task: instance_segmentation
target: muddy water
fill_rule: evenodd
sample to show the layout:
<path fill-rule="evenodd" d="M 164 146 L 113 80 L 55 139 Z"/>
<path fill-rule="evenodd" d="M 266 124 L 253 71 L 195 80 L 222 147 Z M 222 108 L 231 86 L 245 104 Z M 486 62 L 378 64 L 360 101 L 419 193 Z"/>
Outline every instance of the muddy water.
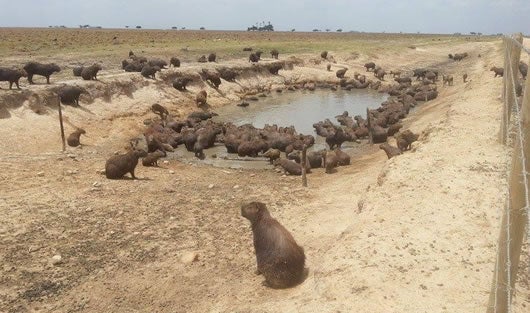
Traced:
<path fill-rule="evenodd" d="M 311 124 L 328 118 L 336 123 L 335 116 L 347 111 L 352 115 L 366 115 L 366 108 L 376 108 L 389 96 L 369 90 L 336 91 L 324 90 L 317 90 L 315 91 L 289 91 L 281 93 L 272 93 L 263 98 L 259 98 L 259 101 L 249 101 L 249 106 L 244 108 L 234 105 L 215 110 L 220 115 L 213 120 L 225 122 L 232 122 L 238 126 L 247 123 L 252 123 L 255 127 L 262 128 L 266 124 L 282 126 L 295 126 L 297 133 L 310 134 L 316 137 L 316 144 L 310 149 L 321 149 L 326 147 L 324 139 L 317 136 Z M 226 149 L 222 144 L 206 150 L 206 160 L 198 161 L 191 152 L 186 151 L 185 146 L 180 146 L 173 156 L 182 161 L 195 162 L 201 162 L 219 167 L 236 168 L 246 168 L 261 169 L 271 167 L 265 158 L 241 158 L 234 154 L 226 154 Z M 360 153 L 363 149 L 358 143 L 345 142 L 342 149 L 353 155 Z"/>

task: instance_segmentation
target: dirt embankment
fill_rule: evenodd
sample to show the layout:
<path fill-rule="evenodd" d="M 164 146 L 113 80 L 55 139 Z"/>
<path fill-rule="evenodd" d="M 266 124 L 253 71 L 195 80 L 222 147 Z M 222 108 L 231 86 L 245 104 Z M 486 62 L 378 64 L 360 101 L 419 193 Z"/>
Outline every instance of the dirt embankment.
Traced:
<path fill-rule="evenodd" d="M 101 75 L 101 82 L 85 83 L 96 87 L 122 80 L 135 82 L 131 95 L 113 93 L 109 102 L 98 96 L 81 109 L 65 107 L 68 125 L 83 126 L 87 131 L 86 146 L 61 155 L 54 110 L 39 116 L 26 103 L 8 110 L 10 118 L 0 119 L 3 152 L 0 156 L 0 204 L 2 220 L 0 224 L 1 264 L 0 310 L 8 312 L 344 312 L 485 312 L 492 275 L 500 212 L 504 199 L 507 150 L 496 141 L 500 114 L 500 80 L 494 80 L 487 69 L 493 64 L 500 64 L 501 57 L 495 43 L 470 43 L 454 47 L 429 47 L 350 60 L 336 52 L 334 68 L 347 64 L 351 72 L 363 70 L 364 61 L 373 60 L 387 69 L 399 68 L 405 70 L 445 62 L 449 51 L 470 51 L 471 57 L 459 63 L 451 63 L 445 69 L 456 77 L 454 87 L 439 87 L 440 97 L 422 106 L 405 120 L 405 127 L 422 134 L 411 151 L 390 160 L 377 147 L 331 176 L 317 169 L 309 177 L 309 188 L 301 188 L 298 178 L 282 177 L 271 171 L 237 171 L 171 161 L 160 168 L 139 168 L 136 175 L 143 179 L 111 181 L 98 174 L 106 158 L 143 129 L 143 119 L 151 116 L 148 110 L 154 101 L 163 104 L 177 117 L 194 109 L 192 95 L 205 87 L 210 95 L 212 108 L 223 105 L 260 86 L 274 88 L 292 80 L 334 80 L 334 73 L 304 57 L 305 66 L 295 66 L 293 70 L 280 72 L 280 76 L 264 75 L 249 77 L 235 83 L 223 82 L 217 93 L 207 85 L 191 85 L 189 94 L 181 94 L 164 83 L 133 79 L 129 74 Z M 239 204 L 253 199 L 267 203 L 273 215 L 287 227 L 305 250 L 310 275 L 302 285 L 286 290 L 271 290 L 261 285 L 262 277 L 254 274 L 255 266 L 249 222 L 239 216 Z M 517 309 L 530 305 L 528 286 L 522 281 L 518 288 Z M 466 71 L 471 80 L 464 84 L 459 78 Z"/>

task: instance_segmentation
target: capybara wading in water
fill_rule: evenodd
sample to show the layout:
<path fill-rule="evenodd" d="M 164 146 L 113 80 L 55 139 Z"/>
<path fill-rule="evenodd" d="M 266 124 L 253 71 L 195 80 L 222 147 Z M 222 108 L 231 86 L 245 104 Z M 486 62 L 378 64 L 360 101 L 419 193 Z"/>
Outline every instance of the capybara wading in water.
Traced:
<path fill-rule="evenodd" d="M 270 214 L 264 203 L 258 202 L 253 202 L 242 205 L 241 210 L 242 216 L 248 219 L 251 223 L 253 235 L 253 240 L 257 263 L 257 273 L 262 274 L 265 278 L 266 284 L 272 288 L 286 288 L 291 287 L 299 283 L 303 280 L 304 276 L 305 256 L 303 248 L 298 245 L 292 235 L 275 219 Z"/>

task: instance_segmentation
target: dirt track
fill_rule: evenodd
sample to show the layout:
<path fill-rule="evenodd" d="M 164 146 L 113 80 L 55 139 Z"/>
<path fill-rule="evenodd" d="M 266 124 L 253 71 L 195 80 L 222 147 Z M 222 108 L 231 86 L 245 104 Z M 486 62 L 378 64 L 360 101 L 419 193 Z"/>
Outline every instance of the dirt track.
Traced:
<path fill-rule="evenodd" d="M 86 128 L 85 147 L 60 153 L 55 109 L 39 116 L 26 103 L 8 111 L 11 117 L 0 120 L 1 153 L 0 158 L 0 238 L 2 266 L 0 274 L 0 312 L 408 312 L 485 312 L 495 259 L 500 213 L 505 197 L 506 163 L 510 152 L 496 141 L 500 120 L 500 79 L 493 79 L 488 67 L 501 61 L 498 42 L 480 42 L 449 46 L 439 45 L 378 54 L 376 61 L 385 68 L 410 68 L 446 63 L 448 51 L 469 51 L 471 57 L 457 64 L 449 62 L 446 69 L 456 77 L 454 87 L 439 87 L 440 97 L 419 107 L 404 123 L 422 136 L 410 152 L 390 160 L 375 145 L 369 153 L 329 176 L 319 169 L 309 176 L 309 188 L 301 188 L 299 178 L 285 177 L 271 171 L 240 171 L 171 162 L 158 168 L 137 167 L 137 175 L 143 179 L 111 181 L 99 173 L 107 157 L 140 132 L 152 102 L 166 104 L 172 114 L 183 115 L 192 109 L 193 102 L 160 83 L 147 83 L 134 79 L 132 96 L 113 96 L 110 102 L 100 98 L 80 109 L 65 107 L 68 124 Z M 286 290 L 271 290 L 261 285 L 262 277 L 254 274 L 255 264 L 249 222 L 240 216 L 239 204 L 253 199 L 267 203 L 272 214 L 286 226 L 305 249 L 309 276 L 301 286 Z M 334 74 L 308 61 L 312 55 L 300 56 L 307 64 L 282 73 L 283 77 L 244 78 L 239 84 L 246 86 L 269 82 L 274 86 L 290 79 L 332 80 Z M 225 105 L 242 89 L 238 84 L 222 83 L 219 94 L 212 93 L 212 107 Z M 528 277 L 524 275 L 515 298 L 517 313 L 530 304 Z M 333 50 L 337 62 L 360 72 L 368 56 L 361 54 L 356 60 L 346 60 L 348 56 Z M 131 81 L 130 74 L 107 73 L 90 89 L 97 90 L 99 84 L 115 84 L 120 80 Z M 52 266 L 51 257 L 60 254 L 63 263 Z M 464 70 L 471 79 L 465 85 L 460 78 Z M 191 86 L 192 94 L 203 86 Z M 196 262 L 185 260 L 196 255 Z"/>

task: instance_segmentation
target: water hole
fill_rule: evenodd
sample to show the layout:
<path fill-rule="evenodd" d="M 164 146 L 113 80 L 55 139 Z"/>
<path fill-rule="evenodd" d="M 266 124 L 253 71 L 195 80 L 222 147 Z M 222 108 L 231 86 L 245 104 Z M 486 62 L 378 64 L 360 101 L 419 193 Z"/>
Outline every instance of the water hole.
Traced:
<path fill-rule="evenodd" d="M 387 99 L 389 95 L 366 89 L 349 91 L 343 90 L 332 91 L 323 89 L 312 91 L 289 91 L 281 93 L 273 93 L 256 101 L 249 101 L 249 107 L 239 107 L 234 104 L 217 109 L 219 116 L 213 117 L 216 122 L 231 122 L 238 126 L 248 123 L 262 129 L 266 124 L 282 126 L 289 126 L 293 125 L 298 133 L 315 135 L 316 144 L 308 150 L 327 148 L 324 138 L 317 136 L 312 125 L 327 118 L 337 124 L 335 117 L 347 110 L 351 116 L 357 115 L 366 116 L 366 108 L 374 109 Z M 183 145 L 178 147 L 172 157 L 182 161 L 196 163 L 200 162 L 218 167 L 233 168 L 237 169 L 242 168 L 263 169 L 272 167 L 266 158 L 239 157 L 235 154 L 226 153 L 226 148 L 220 143 L 215 146 L 205 150 L 206 159 L 202 160 L 195 158 L 193 152 L 188 152 Z M 342 146 L 344 151 L 351 154 L 360 153 L 363 149 L 363 145 L 352 142 L 345 142 Z"/>

